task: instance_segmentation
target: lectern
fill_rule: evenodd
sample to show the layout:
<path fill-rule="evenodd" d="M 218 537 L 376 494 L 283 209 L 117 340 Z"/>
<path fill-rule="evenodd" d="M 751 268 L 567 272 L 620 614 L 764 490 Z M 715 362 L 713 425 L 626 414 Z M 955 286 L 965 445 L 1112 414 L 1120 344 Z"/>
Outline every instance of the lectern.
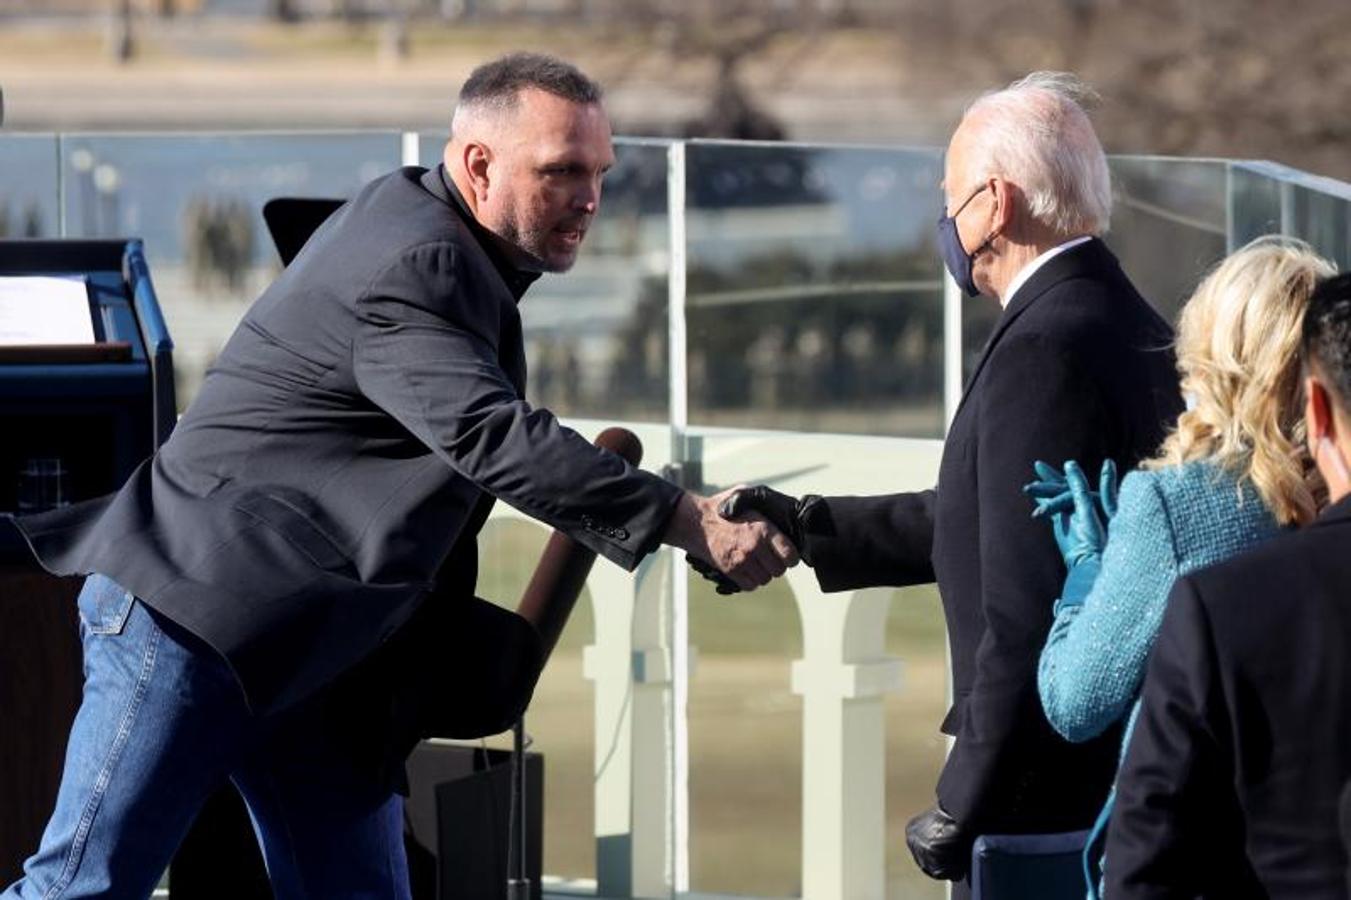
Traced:
<path fill-rule="evenodd" d="M 120 487 L 138 463 L 166 439 L 176 419 L 172 348 L 139 240 L 0 240 L 0 514 L 33 512 L 103 495 Z M 18 877 L 24 857 L 34 851 L 55 800 L 69 727 L 79 703 L 82 679 L 75 597 L 82 579 L 57 579 L 39 570 L 7 517 L 0 519 L 0 736 L 0 886 Z M 32 334 L 51 335 L 32 342 L 21 337 L 31 327 Z M 80 309 L 87 310 L 88 322 L 80 321 Z"/>

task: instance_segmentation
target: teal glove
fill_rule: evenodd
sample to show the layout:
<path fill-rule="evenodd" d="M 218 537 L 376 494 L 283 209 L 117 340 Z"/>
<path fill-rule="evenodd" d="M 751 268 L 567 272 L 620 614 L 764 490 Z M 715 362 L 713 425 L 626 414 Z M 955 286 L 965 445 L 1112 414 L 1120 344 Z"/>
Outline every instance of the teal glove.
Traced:
<path fill-rule="evenodd" d="M 1048 517 L 1055 524 L 1054 514 L 1073 511 L 1073 497 L 1064 475 L 1057 469 L 1041 461 L 1035 461 L 1034 466 L 1038 479 L 1024 486 L 1023 490 L 1033 499 L 1035 504 L 1034 517 Z M 1119 484 L 1116 464 L 1112 459 L 1105 460 L 1101 470 L 1098 491 L 1090 491 L 1089 496 L 1097 499 L 1103 519 L 1107 524 L 1115 516 L 1118 508 Z"/>
<path fill-rule="evenodd" d="M 1034 466 L 1039 479 L 1023 488 L 1035 501 L 1034 517 L 1049 519 L 1068 573 L 1061 597 L 1054 608 L 1057 613 L 1064 607 L 1081 604 L 1090 591 L 1098 573 L 1107 538 L 1106 522 L 1116 512 L 1118 491 L 1115 465 L 1109 460 L 1103 466 L 1098 495 L 1091 491 L 1087 480 L 1077 462 L 1066 461 L 1063 474 L 1039 460 Z M 1097 499 L 1103 500 L 1103 510 L 1099 510 Z"/>
<path fill-rule="evenodd" d="M 1057 615 L 1066 608 L 1081 606 L 1091 592 L 1101 569 L 1101 557 L 1092 557 L 1082 561 L 1069 569 L 1061 592 L 1061 596 L 1053 605 L 1053 615 Z"/>
<path fill-rule="evenodd" d="M 1023 487 L 1023 492 L 1033 499 L 1035 508 L 1032 514 L 1034 518 L 1044 518 L 1050 520 L 1055 538 L 1063 558 L 1069 549 L 1068 543 L 1069 539 L 1068 532 L 1061 526 L 1068 521 L 1062 522 L 1062 513 L 1072 509 L 1073 505 L 1072 498 L 1065 478 L 1061 471 L 1038 459 L 1034 464 L 1034 470 L 1038 478 Z"/>
<path fill-rule="evenodd" d="M 1098 494 L 1099 502 L 1108 524 L 1115 516 L 1118 510 L 1119 492 L 1119 484 L 1117 468 L 1114 460 L 1110 459 L 1104 461 L 1100 474 Z"/>

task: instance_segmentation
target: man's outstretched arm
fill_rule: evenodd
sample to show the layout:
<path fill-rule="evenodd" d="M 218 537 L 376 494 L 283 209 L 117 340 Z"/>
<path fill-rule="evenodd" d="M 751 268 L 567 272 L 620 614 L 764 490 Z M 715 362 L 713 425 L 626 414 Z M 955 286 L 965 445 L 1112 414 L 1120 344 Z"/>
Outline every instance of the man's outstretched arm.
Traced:
<path fill-rule="evenodd" d="M 519 394 L 499 363 L 500 312 L 493 300 L 459 286 L 457 251 L 450 243 L 433 243 L 410 249 L 383 274 L 357 303 L 358 329 L 353 351 L 357 383 L 366 397 L 394 417 L 448 465 L 488 493 L 565 533 L 613 562 L 630 569 L 664 541 L 718 567 L 744 589 L 756 588 L 797 560 L 794 549 L 764 521 L 730 523 L 716 514 L 717 501 L 688 493 L 594 445 L 560 424 L 550 411 L 531 407 Z"/>

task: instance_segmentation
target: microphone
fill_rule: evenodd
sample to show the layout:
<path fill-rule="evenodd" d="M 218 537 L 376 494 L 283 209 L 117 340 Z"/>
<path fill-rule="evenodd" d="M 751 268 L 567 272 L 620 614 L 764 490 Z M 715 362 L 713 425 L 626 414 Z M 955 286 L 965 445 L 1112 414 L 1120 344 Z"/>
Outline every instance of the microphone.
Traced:
<path fill-rule="evenodd" d="M 533 575 L 515 612 L 534 626 L 539 634 L 545 662 L 553 650 L 580 593 L 597 554 L 556 530 L 548 541 Z M 620 427 L 612 427 L 605 430 L 595 439 L 594 444 L 618 455 L 635 467 L 641 462 L 643 449 L 640 440 L 630 430 Z"/>
<path fill-rule="evenodd" d="M 596 557 L 595 553 L 556 530 L 548 541 L 533 575 L 523 594 L 516 612 L 534 627 L 539 636 L 542 649 L 541 668 L 546 664 L 573 609 Z M 524 825 L 527 815 L 526 785 L 524 761 L 526 742 L 523 716 L 513 725 L 513 745 L 510 773 L 510 797 L 508 835 L 507 900 L 527 900 L 531 895 L 531 882 L 526 873 L 527 845 Z M 617 454 L 635 467 L 642 459 L 642 445 L 636 435 L 622 427 L 610 427 L 595 439 L 595 445 Z"/>

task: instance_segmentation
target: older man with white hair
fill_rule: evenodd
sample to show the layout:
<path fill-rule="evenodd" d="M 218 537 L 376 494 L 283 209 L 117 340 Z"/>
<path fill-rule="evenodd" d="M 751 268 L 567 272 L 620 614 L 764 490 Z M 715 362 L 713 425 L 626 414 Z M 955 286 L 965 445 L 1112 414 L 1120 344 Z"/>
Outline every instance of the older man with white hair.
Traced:
<path fill-rule="evenodd" d="M 1171 329 L 1140 296 L 1100 238 L 1109 223 L 1111 196 L 1106 159 L 1080 100 L 1092 94 L 1069 74 L 1035 73 L 970 105 L 950 143 L 943 187 L 947 207 L 936 234 L 947 269 L 967 294 L 995 298 L 1004 310 L 971 376 L 945 443 L 935 490 L 871 497 L 787 497 L 762 486 L 744 489 L 723 505 L 725 516 L 761 511 L 794 540 L 826 591 L 937 581 L 948 621 L 954 702 L 940 729 L 956 740 L 938 783 L 936 805 L 910 822 L 906 839 L 920 867 L 932 877 L 964 881 L 976 834 L 1060 831 L 1089 827 L 1108 790 L 1119 734 L 1074 746 L 1055 735 L 1042 713 L 1036 690 L 1037 662 L 1066 573 L 1053 536 L 1029 517 L 1030 505 L 1021 492 L 1036 460 L 1076 460 L 1095 468 L 1109 458 L 1128 468 L 1153 451 L 1181 407 L 1170 347 Z"/>

